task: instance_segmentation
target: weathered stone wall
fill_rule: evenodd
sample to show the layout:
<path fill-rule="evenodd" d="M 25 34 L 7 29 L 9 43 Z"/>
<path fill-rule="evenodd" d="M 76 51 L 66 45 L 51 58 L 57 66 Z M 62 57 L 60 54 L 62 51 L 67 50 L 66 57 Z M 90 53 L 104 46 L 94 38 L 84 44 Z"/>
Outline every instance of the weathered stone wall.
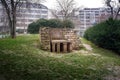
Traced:
<path fill-rule="evenodd" d="M 78 36 L 77 35 L 76 31 L 75 31 L 72 29 L 68 29 L 64 32 L 66 32 L 65 35 L 65 39 L 66 39 L 71 42 L 72 42 L 72 46 L 74 50 L 81 48 L 80 47 L 81 42 Z"/>
<path fill-rule="evenodd" d="M 41 44 L 41 48 L 45 50 L 50 50 L 50 33 L 49 35 L 50 31 L 49 33 L 49 28 L 41 28 L 40 30 L 40 34 Z"/>
<path fill-rule="evenodd" d="M 41 41 L 41 47 L 46 50 L 50 50 L 50 41 L 53 40 L 66 40 L 71 42 L 72 43 L 72 47 L 74 50 L 79 49 L 80 49 L 80 45 L 81 43 L 79 38 L 76 33 L 77 32 L 72 29 L 67 29 L 61 28 L 63 29 L 55 28 L 42 28 L 40 29 Z"/>

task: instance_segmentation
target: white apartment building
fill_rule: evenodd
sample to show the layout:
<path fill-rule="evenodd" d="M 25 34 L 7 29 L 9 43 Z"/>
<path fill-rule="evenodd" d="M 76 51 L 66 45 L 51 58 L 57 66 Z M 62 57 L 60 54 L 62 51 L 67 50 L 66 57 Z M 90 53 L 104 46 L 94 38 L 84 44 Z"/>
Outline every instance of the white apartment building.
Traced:
<path fill-rule="evenodd" d="M 91 27 L 96 24 L 101 22 L 102 21 L 107 20 L 105 19 L 109 17 L 107 15 L 110 13 L 106 11 L 105 8 L 84 8 L 80 10 L 79 13 L 80 24 L 79 31 L 80 36 L 83 36 L 86 29 L 89 29 L 87 28 Z M 103 16 L 104 16 L 104 17 L 103 18 Z"/>
<path fill-rule="evenodd" d="M 10 32 L 9 31 L 9 29 L 7 25 L 8 24 L 7 21 L 8 23 L 6 15 L 4 15 L 5 13 L 5 8 L 4 10 L 2 5 L 0 5 L 0 33 Z"/>
<path fill-rule="evenodd" d="M 17 15 L 16 13 L 17 17 L 16 20 L 17 18 L 16 30 L 17 32 L 22 33 L 26 33 L 27 31 L 28 25 L 33 22 L 41 18 L 48 19 L 48 8 L 45 6 L 41 4 L 35 3 L 22 3 L 24 4 L 20 5 L 22 7 L 18 7 L 17 11 Z M 4 24 L 2 25 L 0 25 L 4 30 L 4 25 L 5 25 L 3 20 L 1 19 L 4 19 L 0 17 L 0 24 Z M 1 15 L 5 15 L 2 13 L 6 13 L 2 10 L 4 9 L 0 3 L 0 11 Z"/>

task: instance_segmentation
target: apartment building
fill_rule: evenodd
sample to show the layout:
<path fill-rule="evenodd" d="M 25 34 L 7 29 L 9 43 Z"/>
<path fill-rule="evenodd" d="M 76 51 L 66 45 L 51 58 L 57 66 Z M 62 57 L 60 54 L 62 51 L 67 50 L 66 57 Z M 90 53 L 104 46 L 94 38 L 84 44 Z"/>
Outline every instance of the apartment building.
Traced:
<path fill-rule="evenodd" d="M 106 20 L 108 17 L 109 14 L 111 14 L 104 9 L 106 8 L 82 8 L 84 9 L 80 9 L 79 14 L 80 23 L 79 32 L 80 36 L 83 36 L 85 31 L 86 30 L 90 27 L 91 27 L 96 24 L 101 22 L 102 21 Z"/>
<path fill-rule="evenodd" d="M 21 5 L 23 6 L 21 7 L 20 8 L 17 12 L 17 25 L 16 30 L 21 30 L 23 32 L 24 31 L 25 33 L 27 29 L 29 24 L 41 18 L 48 19 L 48 8 L 45 6 L 41 4 L 33 3 L 26 3 L 28 4 L 25 3 Z"/>
<path fill-rule="evenodd" d="M 22 3 L 22 6 L 21 3 L 19 6 L 18 4 L 17 12 L 16 16 L 17 14 L 16 20 L 17 18 L 16 30 L 17 32 L 22 33 L 26 33 L 27 31 L 28 25 L 33 22 L 41 18 L 48 19 L 48 8 L 45 6 L 41 4 L 37 3 L 32 3 L 28 2 L 26 3 Z M 4 25 L 5 25 L 3 20 L 1 19 L 4 19 L 0 17 L 0 24 L 4 24 L 2 25 L 0 25 L 4 30 Z M 2 6 L 0 3 L 0 9 L 1 15 L 5 15 L 4 14 L 2 14 L 6 12 L 2 10 L 5 8 L 1 7 Z"/>
<path fill-rule="evenodd" d="M 2 33 L 3 34 L 7 32 L 9 32 L 9 30 L 8 23 L 6 22 L 8 22 L 7 19 L 6 14 L 5 16 L 6 12 L 5 14 L 5 8 L 4 10 L 2 5 L 0 5 L 0 35 Z"/>

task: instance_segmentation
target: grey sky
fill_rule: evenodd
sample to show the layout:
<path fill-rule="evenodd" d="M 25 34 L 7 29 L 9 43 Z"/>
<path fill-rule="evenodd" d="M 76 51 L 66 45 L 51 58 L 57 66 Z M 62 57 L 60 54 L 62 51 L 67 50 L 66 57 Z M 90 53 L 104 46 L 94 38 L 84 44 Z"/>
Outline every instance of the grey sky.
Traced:
<path fill-rule="evenodd" d="M 77 7 L 90 7 L 91 8 L 100 7 L 104 6 L 104 0 L 75 0 L 76 2 Z M 49 8 L 55 8 L 56 6 L 55 7 L 56 3 L 56 0 L 46 0 L 46 2 L 44 4 Z"/>

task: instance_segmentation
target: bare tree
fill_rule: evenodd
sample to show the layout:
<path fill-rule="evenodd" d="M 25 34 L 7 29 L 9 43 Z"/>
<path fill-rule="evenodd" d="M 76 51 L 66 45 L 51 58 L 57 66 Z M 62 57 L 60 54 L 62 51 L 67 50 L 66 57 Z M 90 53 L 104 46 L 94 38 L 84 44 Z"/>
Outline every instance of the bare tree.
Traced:
<path fill-rule="evenodd" d="M 28 2 L 38 3 L 42 3 L 46 1 L 47 0 L 25 0 Z"/>
<path fill-rule="evenodd" d="M 58 14 L 57 11 L 57 10 L 50 9 L 50 11 L 53 17 L 57 19 L 59 19 L 59 18 L 57 14 Z"/>
<path fill-rule="evenodd" d="M 118 16 L 120 11 L 120 0 L 105 0 L 105 5 L 110 9 L 111 15 L 110 17 L 114 19 L 117 19 Z"/>
<path fill-rule="evenodd" d="M 56 10 L 59 10 L 62 14 L 63 20 L 69 19 L 73 10 L 75 9 L 75 0 L 56 0 L 58 4 L 58 9 Z"/>
<path fill-rule="evenodd" d="M 1 2 L 1 3 L 5 9 L 7 16 L 10 29 L 10 32 L 11 38 L 15 38 L 16 36 L 16 16 L 17 10 L 21 5 L 22 7 L 23 2 L 35 2 L 33 3 L 37 2 L 41 3 L 40 2 L 44 0 L 0 0 Z"/>
<path fill-rule="evenodd" d="M 15 38 L 16 36 L 16 13 L 17 7 L 21 0 L 1 0 L 1 2 L 4 7 L 6 11 L 9 23 L 10 30 L 10 34 L 12 38 Z"/>

